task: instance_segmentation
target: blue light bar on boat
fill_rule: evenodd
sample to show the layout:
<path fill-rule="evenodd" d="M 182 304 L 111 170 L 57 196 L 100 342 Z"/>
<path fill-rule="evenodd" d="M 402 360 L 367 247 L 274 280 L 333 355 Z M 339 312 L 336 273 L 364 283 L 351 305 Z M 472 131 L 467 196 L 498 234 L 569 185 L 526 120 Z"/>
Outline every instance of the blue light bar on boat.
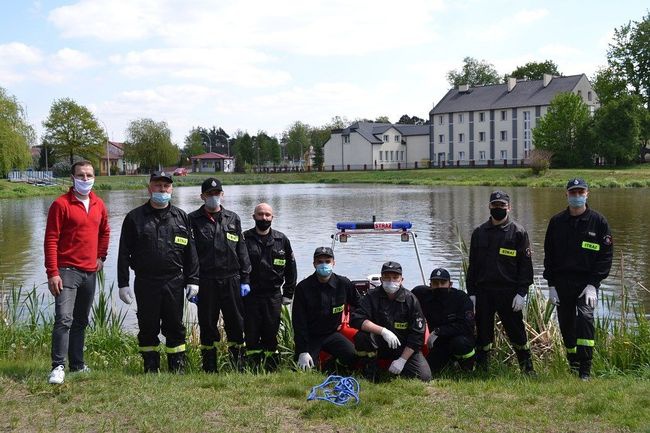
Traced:
<path fill-rule="evenodd" d="M 412 228 L 411 221 L 399 220 L 398 221 L 378 222 L 338 222 L 336 227 L 339 230 L 372 229 L 377 230 L 381 230 L 398 229 L 407 230 Z"/>

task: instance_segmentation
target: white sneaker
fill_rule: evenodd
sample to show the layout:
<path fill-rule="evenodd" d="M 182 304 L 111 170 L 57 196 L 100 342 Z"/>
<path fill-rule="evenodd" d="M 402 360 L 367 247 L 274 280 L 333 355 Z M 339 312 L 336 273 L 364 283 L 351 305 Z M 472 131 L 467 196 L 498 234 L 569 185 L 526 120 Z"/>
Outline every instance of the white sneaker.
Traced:
<path fill-rule="evenodd" d="M 64 381 L 65 376 L 64 367 L 63 365 L 59 365 L 52 370 L 49 376 L 49 383 L 52 384 L 62 384 Z"/>

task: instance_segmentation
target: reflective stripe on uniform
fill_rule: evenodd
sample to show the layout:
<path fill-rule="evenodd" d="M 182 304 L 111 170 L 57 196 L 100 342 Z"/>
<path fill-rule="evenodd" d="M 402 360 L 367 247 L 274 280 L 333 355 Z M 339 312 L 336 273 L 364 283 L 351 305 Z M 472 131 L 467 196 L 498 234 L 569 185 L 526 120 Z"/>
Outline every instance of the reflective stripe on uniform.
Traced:
<path fill-rule="evenodd" d="M 139 352 L 151 352 L 156 351 L 158 350 L 158 346 L 139 346 L 138 348 Z"/>
<path fill-rule="evenodd" d="M 181 345 L 174 347 L 165 347 L 165 352 L 169 354 L 174 353 L 176 353 L 185 352 L 186 348 L 185 344 L 181 344 Z"/>
<path fill-rule="evenodd" d="M 570 354 L 578 353 L 577 352 L 577 347 L 573 347 L 571 348 L 566 348 L 566 352 Z"/>
<path fill-rule="evenodd" d="M 466 359 L 471 357 L 475 355 L 475 351 L 473 348 L 471 351 L 465 354 L 461 355 L 456 355 L 454 356 L 458 359 Z"/>
<path fill-rule="evenodd" d="M 578 338 L 576 344 L 579 346 L 595 347 L 595 341 L 592 339 L 582 339 Z"/>

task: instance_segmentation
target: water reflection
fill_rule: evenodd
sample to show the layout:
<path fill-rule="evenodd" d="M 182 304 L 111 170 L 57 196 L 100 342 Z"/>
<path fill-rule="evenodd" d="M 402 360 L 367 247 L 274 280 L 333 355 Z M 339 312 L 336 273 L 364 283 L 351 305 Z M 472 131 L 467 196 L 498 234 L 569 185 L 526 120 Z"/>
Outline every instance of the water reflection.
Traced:
<path fill-rule="evenodd" d="M 467 242 L 473 228 L 488 218 L 487 200 L 493 187 L 427 187 L 360 185 L 312 185 L 225 186 L 225 206 L 239 214 L 245 229 L 253 226 L 252 214 L 254 206 L 261 201 L 270 202 L 275 212 L 274 227 L 289 236 L 296 254 L 299 278 L 312 272 L 312 253 L 317 246 L 330 244 L 336 221 L 369 221 L 374 214 L 378 220 L 411 219 L 416 230 L 426 276 L 436 266 L 449 268 L 453 279 L 457 282 L 461 267 L 456 226 Z M 645 216 L 650 210 L 650 202 L 644 189 L 593 190 L 588 203 L 608 218 L 615 239 L 615 260 L 610 277 L 602 284 L 605 290 L 611 292 L 620 290 L 622 268 L 627 283 L 642 282 L 647 288 L 650 275 L 646 250 L 650 248 L 650 224 Z M 43 258 L 43 240 L 47 211 L 54 197 L 0 201 L 0 242 L 0 279 L 30 288 L 35 284 L 46 291 Z M 336 245 L 336 271 L 352 278 L 378 272 L 383 262 L 389 260 L 399 261 L 404 266 L 406 283 L 410 287 L 421 283 L 415 255 L 410 243 L 400 243 L 399 237 L 381 236 L 369 238 L 352 237 L 347 245 Z M 536 278 L 542 283 L 544 234 L 550 217 L 565 207 L 564 191 L 559 189 L 508 188 L 512 201 L 514 218 L 528 229 L 533 249 L 533 258 Z M 107 205 L 112 234 L 106 268 L 108 284 L 116 281 L 116 258 L 122 221 L 127 212 L 147 200 L 147 192 L 143 189 L 136 191 L 118 191 L 100 192 Z M 201 205 L 200 187 L 181 187 L 174 190 L 173 203 L 188 212 Z M 650 310 L 650 295 L 642 290 L 639 295 L 646 308 Z"/>

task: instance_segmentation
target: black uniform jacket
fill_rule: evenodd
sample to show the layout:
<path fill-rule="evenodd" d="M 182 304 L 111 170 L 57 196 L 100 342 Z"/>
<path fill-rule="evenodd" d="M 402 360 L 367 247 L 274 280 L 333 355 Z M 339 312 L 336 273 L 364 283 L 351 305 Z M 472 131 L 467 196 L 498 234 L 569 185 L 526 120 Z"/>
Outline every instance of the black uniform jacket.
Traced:
<path fill-rule="evenodd" d="M 346 304 L 355 308 L 359 306 L 359 294 L 350 280 L 343 276 L 332 273 L 327 283 L 320 283 L 315 273 L 300 282 L 296 287 L 294 299 L 292 306 L 292 320 L 294 331 L 295 349 L 296 353 L 308 352 L 310 338 L 316 338 L 326 336 L 338 330 Z"/>
<path fill-rule="evenodd" d="M 544 247 L 545 254 L 543 275 L 549 286 L 568 284 L 590 284 L 598 288 L 602 280 L 608 276 L 612 264 L 613 252 L 613 242 L 609 225 L 604 216 L 589 208 L 581 215 L 572 217 L 567 209 L 551 218 L 546 233 Z"/>
<path fill-rule="evenodd" d="M 415 295 L 419 302 L 430 332 L 435 333 L 440 337 L 449 337 L 464 336 L 473 339 L 475 327 L 474 308 L 473 304 L 468 295 L 463 291 L 453 288 L 442 288 L 432 289 L 427 286 L 421 285 L 414 288 L 411 292 Z"/>
<path fill-rule="evenodd" d="M 200 278 L 223 279 L 239 276 L 241 284 L 248 284 L 251 266 L 245 242 L 242 234 L 240 218 L 237 214 L 222 207 L 220 212 L 216 213 L 214 218 L 205 209 L 205 205 L 189 214 L 196 240 L 196 247 L 200 263 Z"/>
<path fill-rule="evenodd" d="M 279 291 L 284 283 L 283 296 L 289 298 L 293 298 L 297 276 L 296 264 L 290 241 L 282 232 L 272 229 L 266 236 L 261 237 L 254 227 L 244 232 L 244 236 L 252 268 L 250 275 L 251 294 L 267 294 Z"/>
<path fill-rule="evenodd" d="M 509 218 L 504 224 L 495 225 L 489 220 L 475 229 L 472 234 L 470 248 L 469 267 L 466 281 L 468 295 L 475 295 L 484 291 L 515 289 L 522 297 L 527 295 L 529 286 L 533 283 L 533 270 L 529 238 L 527 233 L 522 226 Z"/>
<path fill-rule="evenodd" d="M 398 291 L 394 299 L 390 300 L 381 286 L 369 291 L 361 300 L 360 305 L 352 314 L 350 323 L 352 327 L 360 329 L 365 320 L 369 320 L 377 325 L 389 329 L 400 339 L 401 347 L 407 346 L 418 352 L 424 343 L 425 324 L 420 305 L 416 297 L 402 286 Z"/>
<path fill-rule="evenodd" d="M 129 267 L 133 268 L 138 278 L 168 280 L 181 274 L 185 275 L 185 284 L 198 284 L 199 278 L 199 268 L 195 244 L 188 216 L 184 211 L 170 204 L 167 208 L 160 210 L 154 209 L 148 202 L 143 205 L 132 210 L 127 214 L 122 225 L 118 257 L 118 287 L 125 287 L 129 285 Z"/>

